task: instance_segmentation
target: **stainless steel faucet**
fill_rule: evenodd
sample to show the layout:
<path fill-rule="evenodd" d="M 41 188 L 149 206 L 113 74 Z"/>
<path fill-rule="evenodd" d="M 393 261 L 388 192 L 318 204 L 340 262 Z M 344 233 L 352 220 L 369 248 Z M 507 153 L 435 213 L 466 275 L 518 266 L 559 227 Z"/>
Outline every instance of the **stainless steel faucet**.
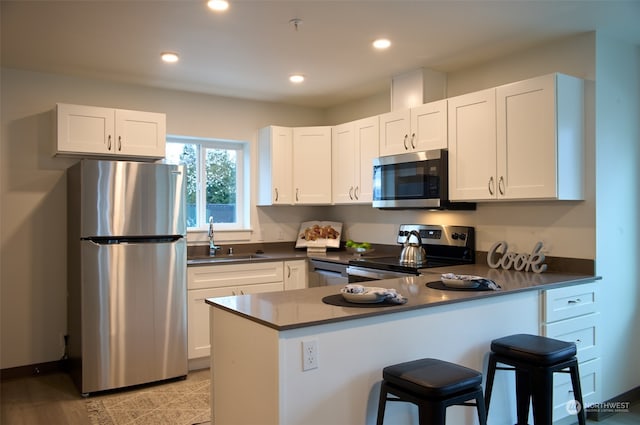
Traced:
<path fill-rule="evenodd" d="M 211 217 L 210 215 L 209 222 L 209 229 L 208 233 L 209 241 L 210 252 L 210 256 L 215 256 L 217 251 L 221 249 L 223 247 L 219 246 L 216 246 L 214 240 L 213 219 L 212 215 Z"/>

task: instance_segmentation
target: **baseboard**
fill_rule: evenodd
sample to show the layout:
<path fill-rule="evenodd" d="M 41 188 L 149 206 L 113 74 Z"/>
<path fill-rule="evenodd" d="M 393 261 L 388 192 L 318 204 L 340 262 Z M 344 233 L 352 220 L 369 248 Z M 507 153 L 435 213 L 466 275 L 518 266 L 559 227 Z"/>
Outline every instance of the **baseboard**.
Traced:
<path fill-rule="evenodd" d="M 62 361 L 55 361 L 51 362 L 41 363 L 11 368 L 0 369 L 0 380 L 4 380 L 28 377 L 52 373 L 62 372 L 66 372 L 66 362 Z"/>
<path fill-rule="evenodd" d="M 598 404 L 587 407 L 587 419 L 595 421 L 601 421 L 614 415 L 617 413 L 622 413 L 632 405 L 640 401 L 640 386 L 634 388 L 611 399 Z"/>

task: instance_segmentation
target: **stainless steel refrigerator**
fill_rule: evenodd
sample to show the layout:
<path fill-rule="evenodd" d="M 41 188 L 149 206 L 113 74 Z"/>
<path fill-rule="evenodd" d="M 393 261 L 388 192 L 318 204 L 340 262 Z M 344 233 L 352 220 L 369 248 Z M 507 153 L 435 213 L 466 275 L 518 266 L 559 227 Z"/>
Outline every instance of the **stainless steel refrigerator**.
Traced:
<path fill-rule="evenodd" d="M 185 376 L 187 372 L 186 250 L 185 188 L 186 180 L 184 167 L 175 165 L 118 161 L 82 160 L 69 169 L 67 175 L 68 209 L 68 356 L 70 372 L 81 393 L 85 394 Z"/>

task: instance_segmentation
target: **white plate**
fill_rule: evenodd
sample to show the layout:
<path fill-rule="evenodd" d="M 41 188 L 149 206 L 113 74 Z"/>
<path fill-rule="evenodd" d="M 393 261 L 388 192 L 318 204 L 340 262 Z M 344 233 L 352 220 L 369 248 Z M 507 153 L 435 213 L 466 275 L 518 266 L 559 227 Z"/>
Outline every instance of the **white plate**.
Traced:
<path fill-rule="evenodd" d="M 365 288 L 365 292 L 357 294 L 353 293 L 342 293 L 344 299 L 350 302 L 357 303 L 375 303 L 382 302 L 386 297 L 383 295 L 376 294 L 375 291 L 385 291 L 385 288 L 371 287 Z"/>
<path fill-rule="evenodd" d="M 454 279 L 440 278 L 445 286 L 455 288 L 474 288 L 479 286 L 479 282 L 473 279 L 481 279 L 480 277 L 472 276 L 459 276 L 465 278 L 459 279 Z"/>

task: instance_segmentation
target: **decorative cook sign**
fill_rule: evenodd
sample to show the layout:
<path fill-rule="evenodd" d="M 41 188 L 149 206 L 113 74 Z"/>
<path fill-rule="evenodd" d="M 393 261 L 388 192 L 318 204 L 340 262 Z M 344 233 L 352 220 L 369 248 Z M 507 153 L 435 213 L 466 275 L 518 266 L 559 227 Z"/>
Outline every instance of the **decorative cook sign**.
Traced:
<path fill-rule="evenodd" d="M 536 273 L 540 273 L 547 270 L 547 265 L 543 263 L 545 259 L 545 255 L 541 251 L 543 246 L 543 242 L 537 242 L 530 254 L 522 254 L 508 251 L 508 245 L 505 241 L 501 241 L 495 243 L 490 249 L 487 255 L 487 260 L 488 266 L 494 269 L 500 267 L 506 270 L 513 268 L 518 271 L 532 271 Z"/>

